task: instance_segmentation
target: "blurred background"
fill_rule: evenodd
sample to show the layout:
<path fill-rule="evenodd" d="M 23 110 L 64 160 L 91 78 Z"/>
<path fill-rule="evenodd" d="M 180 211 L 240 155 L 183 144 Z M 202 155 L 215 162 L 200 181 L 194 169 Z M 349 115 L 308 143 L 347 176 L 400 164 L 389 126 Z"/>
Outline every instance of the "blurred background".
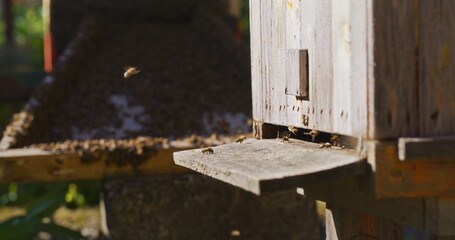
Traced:
<path fill-rule="evenodd" d="M 0 9 L 0 129 L 2 133 L 13 115 L 23 108 L 35 88 L 52 69 L 52 64 L 71 39 L 71 33 L 76 31 L 77 14 L 66 18 L 67 21 L 55 22 L 56 32 L 60 41 L 53 43 L 48 34 L 49 30 L 50 12 L 46 6 L 51 0 L 1 0 Z M 11 239 L 70 239 L 83 237 L 89 239 L 106 239 L 101 232 L 102 227 L 99 204 L 101 184 L 100 180 L 45 183 L 32 183 L 20 184 L 16 183 L 0 184 L 0 240 L 7 236 Z M 232 17 L 228 20 L 236 31 L 236 36 L 249 44 L 248 0 L 233 0 L 230 10 Z M 79 0 L 66 6 L 70 12 L 77 12 Z M 26 224 L 16 226 L 14 222 L 19 220 Z M 55 19 L 64 19 L 63 13 Z"/>

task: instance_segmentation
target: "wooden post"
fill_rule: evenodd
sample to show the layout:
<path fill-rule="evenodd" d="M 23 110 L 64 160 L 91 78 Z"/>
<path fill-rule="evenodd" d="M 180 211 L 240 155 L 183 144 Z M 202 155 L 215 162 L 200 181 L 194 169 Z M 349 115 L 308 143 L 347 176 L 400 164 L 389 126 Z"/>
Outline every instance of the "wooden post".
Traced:
<path fill-rule="evenodd" d="M 327 205 L 328 209 L 326 211 L 326 230 L 327 240 L 343 240 L 366 239 L 379 240 L 383 239 L 394 240 L 398 240 L 403 239 L 403 231 L 402 226 L 389 220 L 379 218 L 369 214 L 356 212 L 335 206 Z"/>
<path fill-rule="evenodd" d="M 55 59 L 53 47 L 52 34 L 50 25 L 51 23 L 51 0 L 43 0 L 43 16 L 44 36 L 43 34 L 44 42 L 44 70 L 47 72 L 53 71 L 52 70 Z"/>
<path fill-rule="evenodd" d="M 12 0 L 3 0 L 4 20 L 5 26 L 5 34 L 6 44 L 7 46 L 11 46 L 13 42 L 13 25 L 12 6 Z"/>

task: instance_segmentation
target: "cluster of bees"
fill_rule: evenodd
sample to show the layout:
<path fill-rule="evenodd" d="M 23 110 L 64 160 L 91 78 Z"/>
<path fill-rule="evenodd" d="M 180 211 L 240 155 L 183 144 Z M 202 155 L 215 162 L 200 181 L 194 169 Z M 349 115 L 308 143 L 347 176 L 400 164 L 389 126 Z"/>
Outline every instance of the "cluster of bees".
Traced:
<path fill-rule="evenodd" d="M 34 144 L 28 147 L 32 148 L 36 148 L 57 153 L 77 153 L 82 162 L 87 163 L 96 161 L 105 160 L 107 165 L 114 165 L 120 167 L 128 165 L 132 165 L 134 168 L 138 166 L 155 154 L 156 154 L 157 148 L 167 142 L 167 139 L 163 138 L 138 137 L 133 139 L 113 140 L 115 139 L 96 139 L 80 141 L 74 140 L 68 140 L 61 142 L 41 144 Z"/>
<path fill-rule="evenodd" d="M 318 148 L 330 148 L 335 147 L 338 149 L 344 149 L 344 147 L 340 145 L 340 136 L 336 134 L 332 134 L 330 137 L 330 142 L 325 142 L 320 144 Z M 282 142 L 285 143 L 289 143 L 291 142 L 290 138 L 291 134 L 297 135 L 299 130 L 299 129 L 293 126 L 289 126 L 288 129 L 290 131 L 284 133 L 279 131 L 277 132 L 277 136 L 278 138 L 282 137 Z M 314 142 L 318 136 L 319 136 L 320 132 L 314 129 L 308 132 L 304 132 L 304 135 L 308 135 L 311 136 L 312 141 Z M 210 147 L 206 147 L 201 149 L 202 154 L 214 154 L 214 149 Z M 247 139 L 245 136 L 242 135 L 237 138 L 235 142 L 237 143 L 241 143 Z"/>
<path fill-rule="evenodd" d="M 345 147 L 340 146 L 340 136 L 336 134 L 332 134 L 330 137 L 330 142 L 325 142 L 320 144 L 319 148 L 329 148 L 336 147 L 342 149 Z M 295 135 L 298 133 L 299 129 L 294 126 L 288 126 L 288 134 L 284 134 L 283 139 L 282 137 L 282 142 L 291 142 L 290 137 L 291 133 Z M 311 142 L 315 142 L 317 137 L 319 136 L 320 132 L 314 129 L 312 131 L 302 133 L 305 135 L 311 136 Z M 278 132 L 278 139 L 280 136 L 280 132 Z"/>
<path fill-rule="evenodd" d="M 202 148 L 201 151 L 204 154 L 214 154 L 214 152 L 213 148 L 209 147 L 204 147 L 206 148 Z M 242 135 L 241 135 L 234 141 L 237 143 L 243 143 L 247 138 L 246 136 Z"/>

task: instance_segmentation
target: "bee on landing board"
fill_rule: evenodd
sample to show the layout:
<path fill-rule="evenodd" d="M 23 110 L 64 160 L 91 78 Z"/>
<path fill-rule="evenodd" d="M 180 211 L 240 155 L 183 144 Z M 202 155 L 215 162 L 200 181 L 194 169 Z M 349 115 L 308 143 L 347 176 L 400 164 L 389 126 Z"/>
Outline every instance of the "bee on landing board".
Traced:
<path fill-rule="evenodd" d="M 212 148 L 208 147 L 204 148 L 200 151 L 204 154 L 214 154 L 214 150 Z"/>
<path fill-rule="evenodd" d="M 124 75 L 123 75 L 125 79 L 131 77 L 131 76 L 136 74 L 140 72 L 140 71 L 137 67 L 133 67 L 129 66 L 125 68 L 125 70 Z"/>
<path fill-rule="evenodd" d="M 236 141 L 236 143 L 242 143 L 245 139 L 246 141 L 246 137 L 242 135 L 243 136 L 238 137 Z"/>
<path fill-rule="evenodd" d="M 321 148 L 331 148 L 332 146 L 332 144 L 328 142 L 322 144 L 318 147 Z"/>

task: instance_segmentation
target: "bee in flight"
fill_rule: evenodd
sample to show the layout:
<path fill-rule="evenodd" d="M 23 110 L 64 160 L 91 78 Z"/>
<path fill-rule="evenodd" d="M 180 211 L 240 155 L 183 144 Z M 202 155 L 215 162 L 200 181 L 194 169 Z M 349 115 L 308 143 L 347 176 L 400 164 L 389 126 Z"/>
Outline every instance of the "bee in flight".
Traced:
<path fill-rule="evenodd" d="M 294 126 L 290 125 L 292 126 L 288 126 L 288 130 L 295 135 L 297 135 L 298 131 L 298 129 Z"/>
<path fill-rule="evenodd" d="M 204 154 L 208 154 L 207 153 L 209 154 L 213 154 L 214 152 L 214 150 L 212 148 L 208 147 L 204 148 L 200 151 Z"/>
<path fill-rule="evenodd" d="M 137 67 L 133 67 L 129 66 L 125 68 L 125 71 L 123 75 L 125 79 L 131 77 L 131 76 L 136 74 L 140 72 L 140 71 Z"/>

